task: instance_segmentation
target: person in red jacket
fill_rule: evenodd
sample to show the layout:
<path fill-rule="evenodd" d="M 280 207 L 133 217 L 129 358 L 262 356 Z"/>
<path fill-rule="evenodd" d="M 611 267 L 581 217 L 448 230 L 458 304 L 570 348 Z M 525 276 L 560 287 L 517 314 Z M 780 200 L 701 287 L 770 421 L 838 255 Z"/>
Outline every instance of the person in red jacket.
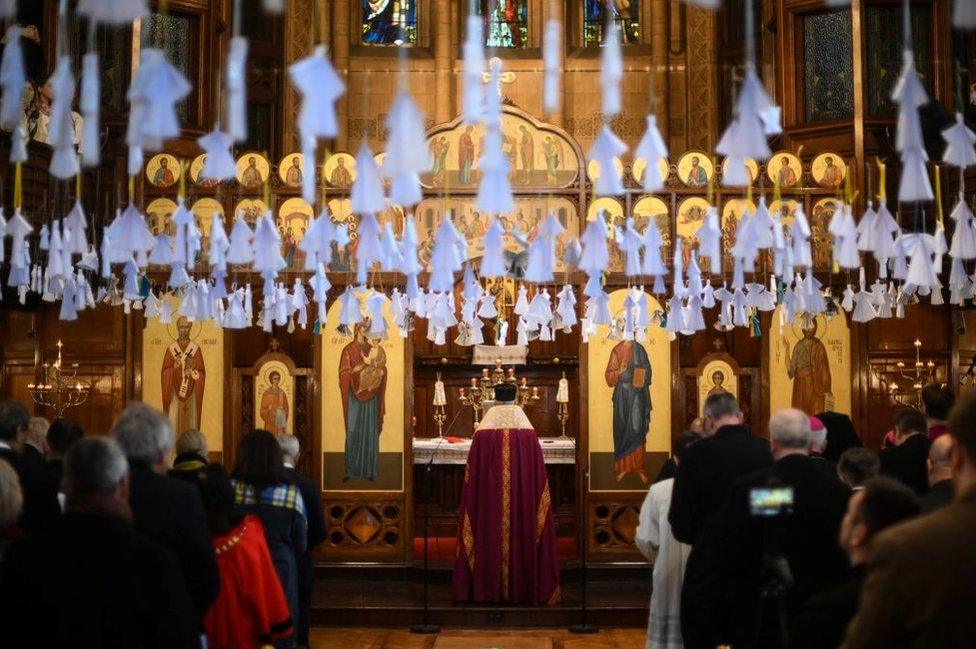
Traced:
<path fill-rule="evenodd" d="M 227 474 L 220 465 L 211 464 L 198 474 L 197 482 L 204 504 L 216 554 L 221 586 L 217 597 L 206 614 L 204 625 L 209 646 L 213 649 L 255 649 L 292 635 L 294 627 L 287 601 L 272 560 L 261 519 L 254 515 L 243 515 L 234 508 L 234 492 Z"/>

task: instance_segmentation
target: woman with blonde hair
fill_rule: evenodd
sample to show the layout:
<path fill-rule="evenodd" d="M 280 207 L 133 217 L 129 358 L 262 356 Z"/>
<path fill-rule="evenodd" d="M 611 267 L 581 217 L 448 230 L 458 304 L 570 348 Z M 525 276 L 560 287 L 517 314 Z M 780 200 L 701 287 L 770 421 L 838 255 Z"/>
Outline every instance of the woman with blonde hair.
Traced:
<path fill-rule="evenodd" d="M 18 477 L 12 466 L 5 459 L 0 459 L 0 558 L 2 558 L 7 545 L 12 541 L 24 535 L 18 524 L 23 505 L 23 495 Z"/>

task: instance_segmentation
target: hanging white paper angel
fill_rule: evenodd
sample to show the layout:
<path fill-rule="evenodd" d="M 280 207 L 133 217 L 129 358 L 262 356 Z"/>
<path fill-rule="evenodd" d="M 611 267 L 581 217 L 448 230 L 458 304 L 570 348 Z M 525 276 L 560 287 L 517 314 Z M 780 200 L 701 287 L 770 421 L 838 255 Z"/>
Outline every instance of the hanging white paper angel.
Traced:
<path fill-rule="evenodd" d="M 21 40 L 21 25 L 13 24 L 7 29 L 4 41 L 5 45 L 0 63 L 0 89 L 2 89 L 2 99 L 0 99 L 0 126 L 3 130 L 13 132 L 19 125 L 23 117 L 22 98 L 27 79 L 24 64 Z"/>
<path fill-rule="evenodd" d="M 482 239 L 484 252 L 479 269 L 482 277 L 491 278 L 504 276 L 507 272 L 504 250 L 504 228 L 499 218 L 493 218 Z"/>
<path fill-rule="evenodd" d="M 615 160 L 627 152 L 627 145 L 613 133 L 608 124 L 604 124 L 588 153 L 588 161 L 596 163 L 597 169 L 596 179 L 594 183 L 594 192 L 601 196 L 614 196 L 622 194 L 624 190 L 622 182 L 615 165 Z"/>
<path fill-rule="evenodd" d="M 955 226 L 949 251 L 950 256 L 963 260 L 976 259 L 976 224 L 974 224 L 974 215 L 965 201 L 964 194 L 960 192 L 959 201 L 950 216 L 955 222 Z"/>
<path fill-rule="evenodd" d="M 543 62 L 544 66 L 543 87 L 543 110 L 550 114 L 558 112 L 561 104 L 560 76 L 562 72 L 562 51 L 563 45 L 561 21 L 551 19 L 546 22 L 543 44 Z M 480 26 L 481 18 L 477 17 Z"/>
<path fill-rule="evenodd" d="M 225 256 L 226 263 L 235 264 L 250 264 L 254 259 L 254 249 L 253 242 L 254 234 L 244 218 L 243 212 L 239 212 L 235 220 L 229 239 L 229 246 Z"/>
<path fill-rule="evenodd" d="M 82 59 L 82 69 L 79 105 L 83 125 L 80 150 L 82 166 L 93 167 L 100 165 L 101 138 L 100 127 L 100 99 L 101 95 L 99 58 L 97 52 L 86 52 Z"/>
<path fill-rule="evenodd" d="M 226 111 L 226 128 L 228 136 L 235 142 L 243 142 L 247 140 L 246 89 L 246 64 L 249 46 L 247 38 L 235 34 L 229 41 L 225 80 L 227 96 Z"/>
<path fill-rule="evenodd" d="M 311 55 L 292 64 L 289 68 L 289 73 L 292 83 L 302 96 L 302 106 L 300 110 L 298 124 L 299 130 L 303 137 L 322 138 L 335 138 L 339 132 L 335 108 L 335 104 L 345 92 L 345 85 L 327 58 L 324 45 L 317 45 Z"/>
<path fill-rule="evenodd" d="M 356 168 L 357 174 L 352 186 L 350 193 L 351 210 L 355 214 L 361 215 L 382 213 L 386 207 L 381 176 L 375 162 L 374 154 L 367 144 L 363 142 L 356 156 Z"/>
<path fill-rule="evenodd" d="M 199 176 L 202 180 L 226 180 L 235 178 L 237 173 L 236 164 L 231 149 L 233 145 L 233 137 L 216 128 L 205 135 L 198 138 L 197 143 L 205 152 L 204 164 Z"/>
<path fill-rule="evenodd" d="M 957 112 L 955 124 L 941 133 L 947 145 L 943 155 L 943 162 L 961 168 L 976 165 L 976 135 L 966 126 L 962 113 Z"/>
<path fill-rule="evenodd" d="M 386 158 L 382 170 L 384 175 L 391 180 L 390 199 L 395 205 L 412 206 L 420 202 L 422 195 L 419 178 L 420 173 L 429 171 L 433 165 L 429 148 L 427 144 L 424 116 L 407 90 L 403 88 L 395 98 L 386 119 L 388 134 L 386 149 Z"/>
<path fill-rule="evenodd" d="M 145 0 L 79 0 L 76 11 L 79 15 L 86 16 L 100 23 L 117 26 L 127 25 L 138 19 L 146 17 L 148 13 Z"/>
<path fill-rule="evenodd" d="M 465 123 L 472 125 L 477 123 L 481 120 L 484 108 L 484 85 L 483 78 L 485 63 L 483 28 L 483 17 L 475 12 L 470 12 L 466 22 L 466 36 L 463 48 L 462 113 Z"/>
<path fill-rule="evenodd" d="M 163 50 L 154 48 L 142 48 L 140 55 L 140 62 L 127 94 L 130 105 L 130 110 L 126 141 L 130 148 L 151 152 L 160 150 L 166 139 L 177 137 L 182 133 L 175 105 L 188 96 L 192 88 L 182 73 L 167 60 L 167 55 Z M 135 158 L 130 158 L 129 174 L 136 174 L 141 167 L 141 158 L 138 167 L 133 169 Z"/>
<path fill-rule="evenodd" d="M 602 113 L 605 120 L 611 119 L 619 114 L 621 109 L 620 83 L 623 77 L 623 59 L 621 51 L 619 28 L 615 21 L 609 21 L 604 29 L 604 37 L 601 49 L 601 81 Z"/>
<path fill-rule="evenodd" d="M 634 151 L 634 157 L 642 159 L 646 162 L 646 167 L 640 182 L 646 191 L 657 191 L 663 188 L 666 177 L 666 173 L 662 176 L 658 163 L 660 159 L 668 157 L 668 150 L 658 128 L 656 116 L 652 114 L 646 117 L 647 127 L 640 141 Z"/>
<path fill-rule="evenodd" d="M 51 87 L 51 108 L 49 132 L 48 137 L 53 150 L 49 170 L 52 175 L 63 180 L 74 177 L 80 171 L 75 144 L 75 136 L 72 109 L 75 93 L 75 79 L 71 70 L 72 64 L 70 55 L 59 56 L 54 72 L 49 80 Z"/>

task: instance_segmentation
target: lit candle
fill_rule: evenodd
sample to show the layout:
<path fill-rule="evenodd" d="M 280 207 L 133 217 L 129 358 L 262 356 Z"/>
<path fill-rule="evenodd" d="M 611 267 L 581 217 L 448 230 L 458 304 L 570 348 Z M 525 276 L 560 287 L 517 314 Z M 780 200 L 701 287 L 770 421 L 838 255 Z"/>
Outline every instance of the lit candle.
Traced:
<path fill-rule="evenodd" d="M 439 379 L 434 383 L 433 406 L 446 406 L 447 402 L 446 397 L 445 384 Z"/>
<path fill-rule="evenodd" d="M 569 386 L 567 378 L 561 378 L 558 384 L 556 399 L 557 403 L 569 403 Z"/>

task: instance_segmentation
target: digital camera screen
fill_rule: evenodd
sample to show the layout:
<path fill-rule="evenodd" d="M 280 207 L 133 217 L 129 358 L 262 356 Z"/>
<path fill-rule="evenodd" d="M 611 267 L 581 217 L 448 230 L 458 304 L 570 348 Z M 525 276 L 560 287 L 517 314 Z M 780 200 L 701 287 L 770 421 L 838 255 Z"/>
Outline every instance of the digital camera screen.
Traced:
<path fill-rule="evenodd" d="M 794 491 L 792 487 L 765 487 L 765 488 L 752 488 L 749 493 L 751 515 L 759 517 L 772 517 L 791 514 L 793 510 L 794 496 Z"/>

